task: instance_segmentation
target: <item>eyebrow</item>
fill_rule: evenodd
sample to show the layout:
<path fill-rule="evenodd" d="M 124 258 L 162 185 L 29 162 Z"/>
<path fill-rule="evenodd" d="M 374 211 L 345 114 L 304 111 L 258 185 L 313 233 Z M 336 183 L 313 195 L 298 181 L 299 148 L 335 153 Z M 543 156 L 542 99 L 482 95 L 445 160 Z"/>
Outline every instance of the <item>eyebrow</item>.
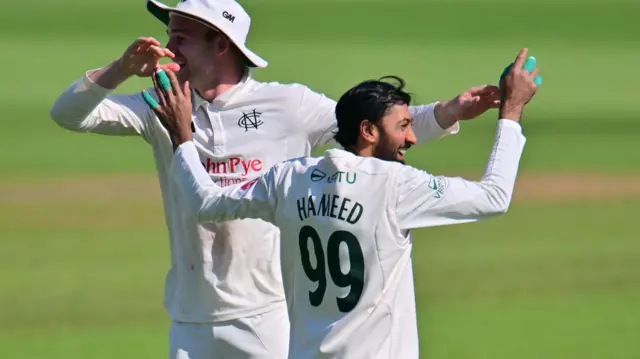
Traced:
<path fill-rule="evenodd" d="M 185 34 L 188 32 L 183 29 L 179 28 L 178 28 L 171 30 L 169 28 L 165 31 L 167 35 L 170 35 L 170 33 L 179 34 Z"/>

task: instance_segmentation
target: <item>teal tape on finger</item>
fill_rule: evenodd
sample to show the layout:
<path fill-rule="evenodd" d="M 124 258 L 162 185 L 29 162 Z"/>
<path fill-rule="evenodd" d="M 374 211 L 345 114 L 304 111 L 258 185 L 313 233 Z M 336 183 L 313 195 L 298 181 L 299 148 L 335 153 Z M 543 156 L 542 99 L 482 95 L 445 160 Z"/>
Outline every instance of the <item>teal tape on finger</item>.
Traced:
<path fill-rule="evenodd" d="M 536 59 L 532 56 L 528 58 L 523 66 L 523 69 L 527 70 L 530 74 L 534 69 L 536 65 Z M 509 64 L 504 70 L 500 77 L 499 81 L 503 81 L 502 80 L 507 74 L 510 70 L 513 64 Z M 542 79 L 541 75 L 537 75 L 534 79 L 534 83 L 539 87 L 542 83 Z"/>
<path fill-rule="evenodd" d="M 159 68 L 156 72 L 156 77 L 163 90 L 167 91 L 171 89 L 172 88 L 170 78 L 169 80 L 168 76 L 164 70 L 160 69 Z"/>
<path fill-rule="evenodd" d="M 146 91 L 144 91 L 143 90 L 142 95 L 145 101 L 151 109 L 156 109 L 158 106 L 159 108 L 159 103 Z"/>
<path fill-rule="evenodd" d="M 538 86 L 541 86 L 542 82 L 542 77 L 541 75 L 537 75 L 534 79 L 534 83 Z"/>
<path fill-rule="evenodd" d="M 523 66 L 523 70 L 524 69 L 530 73 L 532 73 L 536 65 L 536 61 L 535 57 L 531 56 L 529 57 L 528 57 Z"/>

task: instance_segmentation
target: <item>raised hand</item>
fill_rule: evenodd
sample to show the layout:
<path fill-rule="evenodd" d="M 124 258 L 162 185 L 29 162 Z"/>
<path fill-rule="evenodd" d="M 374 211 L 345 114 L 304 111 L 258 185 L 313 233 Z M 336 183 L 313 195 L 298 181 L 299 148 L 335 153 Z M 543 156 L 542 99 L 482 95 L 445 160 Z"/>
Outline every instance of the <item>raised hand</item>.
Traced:
<path fill-rule="evenodd" d="M 161 68 L 166 71 L 179 71 L 180 67 L 178 64 L 172 63 L 160 65 L 159 60 L 165 57 L 173 59 L 175 56 L 170 50 L 161 47 L 159 42 L 155 39 L 151 37 L 142 37 L 137 39 L 127 48 L 123 54 L 117 61 L 120 70 L 124 75 L 129 76 L 135 75 L 142 77 L 150 76 L 156 68 Z"/>
<path fill-rule="evenodd" d="M 448 128 L 456 122 L 464 120 L 470 120 L 476 118 L 484 113 L 488 110 L 494 108 L 498 108 L 500 105 L 499 97 L 500 98 L 499 88 L 492 85 L 481 85 L 472 87 L 464 91 L 451 100 L 440 103 L 435 109 L 436 118 L 441 127 Z"/>
<path fill-rule="evenodd" d="M 502 79 L 500 85 L 501 101 L 500 114 L 500 118 L 508 118 L 516 121 L 520 121 L 524 107 L 533 97 L 537 93 L 538 85 L 536 79 L 539 72 L 538 66 L 524 66 L 528 49 L 523 47 L 520 51 L 511 67 Z"/>
<path fill-rule="evenodd" d="M 170 70 L 165 70 L 169 83 L 165 81 L 159 81 L 156 76 L 152 76 L 154 87 L 158 98 L 157 102 L 146 90 L 142 90 L 143 97 L 148 105 L 155 113 L 163 125 L 168 131 L 173 144 L 174 150 L 183 143 L 192 140 L 191 121 L 192 123 L 192 111 L 191 94 L 188 81 L 181 87 L 179 84 L 174 72 Z"/>

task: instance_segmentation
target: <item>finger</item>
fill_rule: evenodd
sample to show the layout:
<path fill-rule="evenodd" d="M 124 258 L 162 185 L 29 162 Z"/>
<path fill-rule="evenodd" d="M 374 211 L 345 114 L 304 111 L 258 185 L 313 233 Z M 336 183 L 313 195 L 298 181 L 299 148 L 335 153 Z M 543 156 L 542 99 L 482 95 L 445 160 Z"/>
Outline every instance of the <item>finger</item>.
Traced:
<path fill-rule="evenodd" d="M 172 92 L 172 86 L 169 78 L 166 71 L 165 71 L 161 69 L 156 69 L 154 72 L 154 76 L 156 77 L 156 81 L 160 84 L 162 90 L 167 94 Z"/>
<path fill-rule="evenodd" d="M 160 66 L 159 64 L 157 68 L 167 72 L 170 71 L 177 72 L 181 69 L 179 64 L 175 63 L 169 63 L 161 65 Z"/>
<path fill-rule="evenodd" d="M 472 94 L 475 95 L 490 95 L 494 93 L 499 92 L 499 88 L 497 86 L 489 85 L 485 85 L 483 86 L 479 86 L 475 88 L 472 88 Z"/>
<path fill-rule="evenodd" d="M 498 99 L 497 101 L 493 101 L 489 106 L 491 108 L 499 108 L 501 103 Z"/>
<path fill-rule="evenodd" d="M 514 62 L 514 64 L 515 68 L 519 69 L 523 67 L 528 50 L 527 48 L 522 48 L 524 49 L 521 49 Z"/>
<path fill-rule="evenodd" d="M 191 98 L 191 93 L 188 81 L 185 81 L 184 86 L 183 92 L 186 98 L 190 100 Z"/>
<path fill-rule="evenodd" d="M 163 77 L 160 77 L 161 84 L 165 90 L 164 90 L 167 102 L 168 105 L 172 107 L 176 104 L 176 93 L 180 91 L 180 88 L 171 85 L 171 82 L 166 71 L 162 71 L 157 74 Z"/>
<path fill-rule="evenodd" d="M 144 88 L 142 91 L 142 96 L 145 101 L 150 108 L 155 111 L 160 105 L 159 104 Z"/>
<path fill-rule="evenodd" d="M 151 76 L 153 82 L 156 93 L 159 99 L 160 104 L 164 109 L 167 105 L 167 101 L 165 97 L 165 94 L 163 90 L 157 80 L 155 76 Z"/>
<path fill-rule="evenodd" d="M 145 101 L 164 125 L 166 126 L 164 118 L 166 117 L 165 114 L 164 108 L 159 105 L 148 92 L 144 89 L 142 91 L 142 95 Z"/>
<path fill-rule="evenodd" d="M 145 41 L 153 45 L 159 46 L 161 45 L 159 41 L 152 37 L 148 37 L 144 38 Z"/>
<path fill-rule="evenodd" d="M 536 61 L 535 57 L 531 56 L 529 56 L 526 60 L 523 66 L 523 69 L 530 73 L 532 73 L 532 72 L 536 66 Z"/>
<path fill-rule="evenodd" d="M 162 48 L 156 45 L 150 45 L 148 51 L 152 52 L 153 53 L 158 57 L 168 57 L 173 59 L 175 56 L 175 54 L 169 50 L 165 48 Z"/>
<path fill-rule="evenodd" d="M 150 48 L 151 44 L 145 42 L 141 42 L 143 43 L 138 44 L 134 51 L 137 53 L 141 53 L 149 51 L 149 46 Z"/>
<path fill-rule="evenodd" d="M 495 101 L 500 99 L 500 93 L 499 89 L 495 91 L 488 94 L 484 95 L 484 99 L 485 99 L 488 101 Z"/>
<path fill-rule="evenodd" d="M 541 86 L 542 82 L 542 76 L 540 75 L 536 75 L 534 79 L 534 83 L 539 87 Z"/>
<path fill-rule="evenodd" d="M 538 67 L 534 67 L 531 72 L 532 79 L 533 78 L 535 78 L 538 74 L 539 73 L 539 69 Z"/>
<path fill-rule="evenodd" d="M 177 78 L 174 72 L 170 71 L 164 73 L 168 74 L 167 75 L 170 81 L 171 85 L 174 90 L 176 95 L 180 96 L 184 94 L 181 90 L 181 87 L 178 82 Z"/>
<path fill-rule="evenodd" d="M 136 48 L 136 51 L 147 50 L 151 45 L 159 46 L 160 44 L 158 41 L 151 37 L 138 37 L 131 46 L 132 48 Z"/>

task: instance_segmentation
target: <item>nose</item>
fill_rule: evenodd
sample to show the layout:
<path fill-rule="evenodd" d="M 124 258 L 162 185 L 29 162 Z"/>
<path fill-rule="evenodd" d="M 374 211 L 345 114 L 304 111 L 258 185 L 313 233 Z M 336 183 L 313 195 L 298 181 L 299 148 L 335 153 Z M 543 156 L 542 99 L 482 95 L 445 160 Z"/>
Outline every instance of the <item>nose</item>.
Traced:
<path fill-rule="evenodd" d="M 166 45 L 166 48 L 175 54 L 177 54 L 177 41 L 174 40 L 176 39 L 169 39 L 169 40 Z"/>
<path fill-rule="evenodd" d="M 413 145 L 414 145 L 417 143 L 417 139 L 413 130 L 413 126 L 409 126 L 409 130 L 406 137 L 405 141 L 410 144 Z"/>

